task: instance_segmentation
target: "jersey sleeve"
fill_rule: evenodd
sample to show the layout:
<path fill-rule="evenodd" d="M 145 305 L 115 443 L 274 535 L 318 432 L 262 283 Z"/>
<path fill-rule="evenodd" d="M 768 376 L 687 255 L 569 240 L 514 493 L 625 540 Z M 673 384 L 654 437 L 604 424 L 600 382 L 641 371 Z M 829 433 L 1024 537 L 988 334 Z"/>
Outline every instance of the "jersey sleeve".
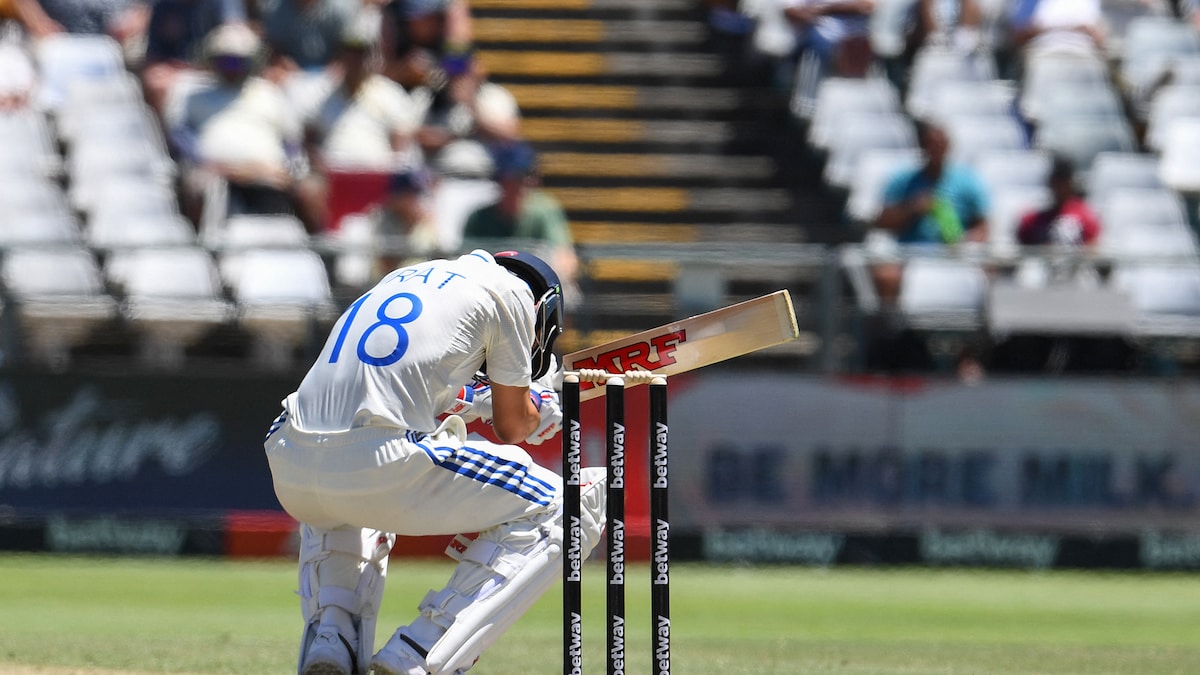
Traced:
<path fill-rule="evenodd" d="M 527 288 L 510 288 L 496 293 L 496 319 L 485 346 L 485 356 L 488 378 L 495 383 L 508 386 L 528 386 L 531 381 L 531 359 L 534 329 L 533 298 Z"/>

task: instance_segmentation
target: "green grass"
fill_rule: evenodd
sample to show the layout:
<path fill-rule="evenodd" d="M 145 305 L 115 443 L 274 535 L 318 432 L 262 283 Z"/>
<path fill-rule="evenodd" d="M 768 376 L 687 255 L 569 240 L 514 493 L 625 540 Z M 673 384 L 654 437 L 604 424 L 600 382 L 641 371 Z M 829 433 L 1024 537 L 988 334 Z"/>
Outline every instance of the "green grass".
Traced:
<path fill-rule="evenodd" d="M 758 568 L 677 565 L 672 569 L 673 649 L 675 672 L 686 674 L 909 673 L 931 674 L 982 673 L 1200 673 L 1200 575 L 1000 571 Z M 292 563 L 2 555 L 0 559 L 0 673 L 19 664 L 164 673 L 293 674 L 300 622 Z M 540 601 L 480 662 L 471 675 L 560 673 L 560 598 L 556 589 Z M 449 564 L 397 561 L 392 565 L 379 639 L 410 618 L 416 604 L 429 588 L 440 588 L 450 570 Z M 650 673 L 647 570 L 633 570 L 628 596 L 630 673 Z M 585 672 L 604 672 L 603 568 L 592 564 L 585 579 Z"/>

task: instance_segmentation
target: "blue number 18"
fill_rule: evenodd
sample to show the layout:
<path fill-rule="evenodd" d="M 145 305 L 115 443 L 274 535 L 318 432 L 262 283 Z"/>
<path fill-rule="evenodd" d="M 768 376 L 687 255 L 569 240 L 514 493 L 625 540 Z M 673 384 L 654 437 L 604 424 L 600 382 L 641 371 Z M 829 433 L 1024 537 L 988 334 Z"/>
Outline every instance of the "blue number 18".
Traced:
<path fill-rule="evenodd" d="M 390 365 L 401 359 L 409 346 L 409 336 L 403 325 L 413 322 L 422 313 L 423 307 L 421 300 L 416 296 L 409 293 L 397 293 L 385 300 L 378 308 L 376 314 L 378 320 L 367 327 L 363 332 L 358 342 L 356 353 L 361 361 L 369 365 L 380 366 Z M 370 335 L 384 325 L 395 331 L 397 344 L 391 353 L 381 357 L 372 356 L 367 352 L 366 343 Z M 333 347 L 329 362 L 336 363 L 346 338 L 359 310 L 370 295 L 366 293 L 351 306 Z M 403 317 L 389 317 L 386 312 L 389 306 L 400 297 L 410 302 L 410 309 Z"/>

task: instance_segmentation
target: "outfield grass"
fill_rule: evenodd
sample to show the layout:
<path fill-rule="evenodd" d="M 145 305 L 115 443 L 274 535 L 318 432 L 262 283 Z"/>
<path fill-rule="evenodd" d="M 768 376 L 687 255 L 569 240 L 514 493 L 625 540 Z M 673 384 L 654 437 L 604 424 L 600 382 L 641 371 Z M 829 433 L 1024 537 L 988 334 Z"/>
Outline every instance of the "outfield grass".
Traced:
<path fill-rule="evenodd" d="M 1192 574 L 1114 574 L 998 571 L 753 568 L 677 565 L 672 570 L 674 671 L 687 675 L 724 674 L 875 673 L 1020 673 L 1200 673 L 1200 576 Z M 65 667 L 71 672 L 88 672 L 292 674 L 300 624 L 293 565 L 287 562 L 246 562 L 0 555 L 0 673 L 15 672 L 19 666 Z M 556 589 L 546 596 L 481 661 L 471 675 L 559 673 L 561 602 Z M 380 633 L 383 640 L 395 625 L 406 622 L 426 590 L 443 585 L 449 564 L 396 561 L 392 566 Z M 628 597 L 630 673 L 650 673 L 647 570 L 633 570 Z M 591 565 L 585 578 L 585 672 L 604 672 L 603 567 Z"/>

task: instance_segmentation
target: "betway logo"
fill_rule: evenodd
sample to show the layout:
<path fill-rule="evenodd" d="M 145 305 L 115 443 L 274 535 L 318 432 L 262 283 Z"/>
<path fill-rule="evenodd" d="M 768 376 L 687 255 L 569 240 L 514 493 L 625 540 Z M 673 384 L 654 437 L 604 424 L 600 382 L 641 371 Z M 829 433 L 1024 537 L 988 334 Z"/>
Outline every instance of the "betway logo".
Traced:
<path fill-rule="evenodd" d="M 668 425 L 658 422 L 655 429 L 655 447 L 653 459 L 654 479 L 652 486 L 654 488 L 664 489 L 668 487 L 668 469 L 667 458 L 668 448 L 667 444 L 668 432 Z"/>
<path fill-rule="evenodd" d="M 576 419 L 570 421 L 570 427 L 568 431 L 568 448 L 567 452 L 568 474 L 565 481 L 569 485 L 580 485 L 581 458 L 581 422 Z"/>
<path fill-rule="evenodd" d="M 610 674 L 615 675 L 624 675 L 624 657 L 625 653 L 624 638 L 624 632 L 625 626 L 624 617 L 613 617 L 611 640 L 612 642 L 610 653 Z"/>
<path fill-rule="evenodd" d="M 569 524 L 570 540 L 570 544 L 567 551 L 567 556 L 569 568 L 569 575 L 567 580 L 577 582 L 581 581 L 581 572 L 583 556 L 582 553 L 582 538 L 580 518 L 572 516 Z"/>
<path fill-rule="evenodd" d="M 658 664 L 656 672 L 662 675 L 669 675 L 670 669 L 670 618 L 663 616 L 658 616 L 657 621 L 655 644 L 655 658 Z"/>
<path fill-rule="evenodd" d="M 655 574 L 653 581 L 653 585 L 669 585 L 669 522 L 657 518 L 655 525 L 655 547 L 654 552 Z"/>
<path fill-rule="evenodd" d="M 619 489 L 624 488 L 624 481 L 625 447 L 624 441 L 625 437 L 625 426 L 622 424 L 615 424 L 612 432 L 613 436 L 613 444 L 611 458 L 611 469 L 609 479 L 611 487 Z"/>
<path fill-rule="evenodd" d="M 686 330 L 677 330 L 652 337 L 648 340 L 621 346 L 600 354 L 592 358 L 587 358 L 574 362 L 571 367 L 576 370 L 586 368 L 599 369 L 611 373 L 622 373 L 629 370 L 639 370 L 654 371 L 677 362 L 673 355 L 679 344 L 687 341 Z M 581 383 L 581 390 L 600 385 L 594 383 Z"/>
<path fill-rule="evenodd" d="M 568 651 L 571 669 L 568 672 L 572 675 L 582 675 L 582 619 L 580 614 L 572 611 L 570 619 L 570 632 L 571 636 Z"/>
<path fill-rule="evenodd" d="M 609 554 L 609 558 L 612 564 L 612 575 L 609 581 L 609 585 L 622 585 L 625 583 L 624 576 L 624 563 L 625 559 L 624 548 L 624 538 L 625 526 L 623 520 L 614 520 L 611 525 L 612 529 L 612 533 L 611 550 Z"/>

